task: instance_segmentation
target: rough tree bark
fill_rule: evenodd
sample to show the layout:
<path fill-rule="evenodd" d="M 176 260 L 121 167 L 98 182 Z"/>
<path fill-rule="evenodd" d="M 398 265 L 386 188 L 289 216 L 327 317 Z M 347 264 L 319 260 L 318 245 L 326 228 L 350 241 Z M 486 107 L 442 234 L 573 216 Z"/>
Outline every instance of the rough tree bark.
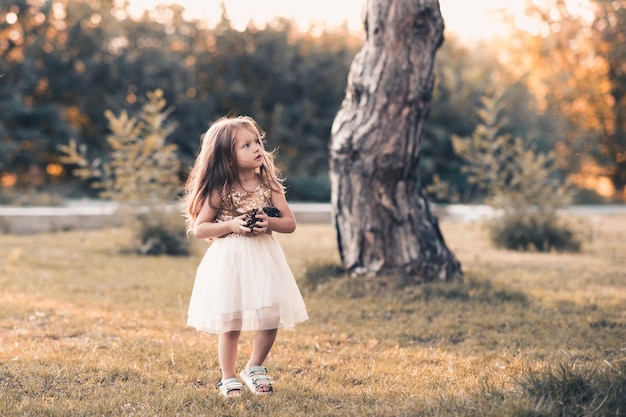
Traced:
<path fill-rule="evenodd" d="M 412 282 L 441 280 L 452 281 L 462 277 L 461 266 L 447 246 L 420 182 L 418 167 L 423 127 L 428 114 L 434 82 L 433 68 L 435 53 L 442 43 L 444 24 L 437 0 L 367 0 L 364 18 L 366 37 L 363 47 L 351 65 L 345 97 L 333 124 L 330 154 L 331 201 L 341 259 L 344 267 L 356 274 L 376 274 L 382 272 L 395 272 Z"/>

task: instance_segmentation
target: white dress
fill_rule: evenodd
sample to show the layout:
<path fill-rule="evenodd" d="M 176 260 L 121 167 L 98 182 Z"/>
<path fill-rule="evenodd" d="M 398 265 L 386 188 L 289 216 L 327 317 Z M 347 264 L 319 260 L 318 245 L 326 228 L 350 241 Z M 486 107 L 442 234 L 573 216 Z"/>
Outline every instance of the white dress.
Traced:
<path fill-rule="evenodd" d="M 264 330 L 280 328 L 291 329 L 297 324 L 308 319 L 305 304 L 279 243 L 270 232 L 251 236 L 230 234 L 215 240 L 211 243 L 198 267 L 189 306 L 187 325 L 206 332 L 215 333 L 237 330 Z M 271 190 L 267 187 L 259 184 L 253 193 L 237 192 L 230 188 L 228 193 L 222 191 L 222 207 L 215 221 L 226 221 L 254 209 L 271 206 Z"/>

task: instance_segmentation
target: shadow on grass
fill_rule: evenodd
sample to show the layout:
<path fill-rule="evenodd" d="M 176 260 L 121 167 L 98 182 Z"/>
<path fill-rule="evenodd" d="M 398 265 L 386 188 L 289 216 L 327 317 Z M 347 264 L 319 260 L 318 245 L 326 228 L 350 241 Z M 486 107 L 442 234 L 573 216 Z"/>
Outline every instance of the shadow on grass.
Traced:
<path fill-rule="evenodd" d="M 525 304 L 529 301 L 527 296 L 522 292 L 504 288 L 495 288 L 489 280 L 473 275 L 467 276 L 463 281 L 455 282 L 433 282 L 416 285 L 408 285 L 402 278 L 392 275 L 367 276 L 351 277 L 344 269 L 333 263 L 318 263 L 307 267 L 305 278 L 305 288 L 315 291 L 321 287 L 327 289 L 334 286 L 342 291 L 344 295 L 350 298 L 361 298 L 370 295 L 378 295 L 392 291 L 402 295 L 404 302 L 446 300 L 462 302 L 474 301 L 493 304 L 508 303 L 516 303 Z"/>
<path fill-rule="evenodd" d="M 324 284 L 339 280 L 340 279 L 348 279 L 348 273 L 340 266 L 332 262 L 317 262 L 306 265 L 304 285 L 307 290 L 315 290 Z"/>
<path fill-rule="evenodd" d="M 495 288 L 490 281 L 473 276 L 471 276 L 462 282 L 456 283 L 432 283 L 426 284 L 422 287 L 419 297 L 427 301 L 438 299 L 452 300 L 464 302 L 469 300 L 493 304 L 508 303 L 513 303 L 526 304 L 528 301 L 527 295 L 522 292 L 504 288 Z"/>

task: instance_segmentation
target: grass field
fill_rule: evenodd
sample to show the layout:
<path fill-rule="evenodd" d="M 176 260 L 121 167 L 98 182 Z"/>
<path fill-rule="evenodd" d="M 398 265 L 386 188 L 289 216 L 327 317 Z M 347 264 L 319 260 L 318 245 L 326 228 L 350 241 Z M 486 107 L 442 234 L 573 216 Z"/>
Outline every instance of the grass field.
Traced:
<path fill-rule="evenodd" d="M 434 283 L 399 289 L 392 277 L 369 280 L 336 275 L 337 256 L 332 228 L 327 225 L 300 225 L 296 233 L 279 237 L 305 297 L 311 319 L 290 331 L 282 331 L 266 365 L 275 381 L 276 395 L 259 399 L 248 393 L 239 399 L 222 399 L 214 388 L 220 377 L 216 353 L 216 337 L 185 328 L 186 310 L 196 268 L 205 245 L 196 241 L 192 258 L 144 257 L 119 253 L 128 241 L 128 231 L 115 229 L 21 236 L 0 236 L 0 416 L 545 416 L 626 416 L 626 216 L 576 218 L 586 235 L 583 251 L 577 254 L 514 253 L 491 248 L 479 223 L 441 222 L 446 241 L 463 264 L 465 279 L 457 284 Z M 243 334 L 240 345 L 241 365 L 250 352 L 251 335 Z"/>

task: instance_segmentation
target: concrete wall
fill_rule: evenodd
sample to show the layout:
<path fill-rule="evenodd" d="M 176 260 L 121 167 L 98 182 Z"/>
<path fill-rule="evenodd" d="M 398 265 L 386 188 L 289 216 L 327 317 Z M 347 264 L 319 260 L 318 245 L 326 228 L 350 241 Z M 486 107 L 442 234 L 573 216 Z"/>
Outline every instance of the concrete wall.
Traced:
<path fill-rule="evenodd" d="M 74 230 L 91 230 L 120 225 L 120 218 L 118 211 L 118 207 L 115 203 L 83 201 L 79 202 L 72 202 L 62 207 L 0 207 L 0 233 L 7 234 L 28 234 Z M 292 209 L 299 223 L 325 223 L 330 224 L 331 220 L 329 204 L 291 204 Z"/>
<path fill-rule="evenodd" d="M 7 234 L 29 234 L 81 229 L 87 230 L 119 225 L 121 223 L 117 204 L 108 202 L 82 201 L 68 202 L 64 207 L 7 207 L 0 206 L 0 233 Z M 484 205 L 447 205 L 443 206 L 432 204 L 431 208 L 436 216 L 441 220 L 452 221 L 478 221 L 494 215 L 494 210 Z M 299 223 L 331 224 L 331 206 L 327 203 L 289 203 Z M 568 213 L 581 216 L 592 214 L 607 215 L 626 214 L 626 205 L 587 206 L 581 205 L 567 208 Z"/>
<path fill-rule="evenodd" d="M 97 229 L 109 226 L 119 225 L 119 218 L 116 204 L 92 204 L 70 205 L 62 207 L 0 207 L 0 233 L 27 234 L 83 229 Z"/>

